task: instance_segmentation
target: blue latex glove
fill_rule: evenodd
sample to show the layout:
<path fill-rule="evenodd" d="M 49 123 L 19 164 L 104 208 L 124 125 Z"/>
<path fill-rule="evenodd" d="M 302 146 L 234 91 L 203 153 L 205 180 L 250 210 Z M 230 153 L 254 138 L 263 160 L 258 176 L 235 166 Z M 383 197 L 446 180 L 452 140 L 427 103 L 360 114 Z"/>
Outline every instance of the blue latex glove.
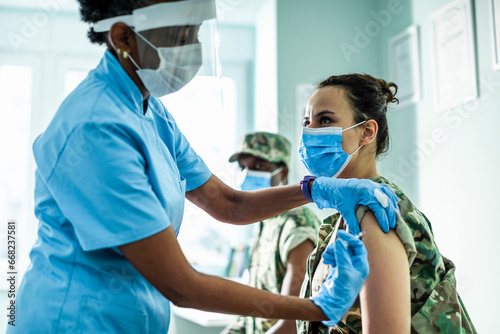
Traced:
<path fill-rule="evenodd" d="M 323 254 L 324 263 L 332 265 L 332 271 L 320 289 L 318 295 L 311 298 L 314 303 L 321 308 L 330 321 L 322 321 L 327 326 L 335 326 L 342 317 L 353 305 L 369 273 L 369 267 L 366 248 L 360 240 L 349 233 L 339 229 L 337 240 L 328 246 Z"/>
<path fill-rule="evenodd" d="M 350 232 L 355 235 L 360 233 L 359 223 L 355 215 L 355 210 L 357 205 L 362 205 L 366 206 L 372 210 L 382 230 L 386 232 L 395 227 L 396 223 L 396 210 L 399 211 L 397 204 L 398 198 L 390 188 L 385 185 L 377 183 L 367 179 L 341 179 L 325 177 L 319 177 L 314 180 L 311 190 L 311 195 L 313 200 L 321 210 L 325 207 L 337 209 L 346 222 Z"/>

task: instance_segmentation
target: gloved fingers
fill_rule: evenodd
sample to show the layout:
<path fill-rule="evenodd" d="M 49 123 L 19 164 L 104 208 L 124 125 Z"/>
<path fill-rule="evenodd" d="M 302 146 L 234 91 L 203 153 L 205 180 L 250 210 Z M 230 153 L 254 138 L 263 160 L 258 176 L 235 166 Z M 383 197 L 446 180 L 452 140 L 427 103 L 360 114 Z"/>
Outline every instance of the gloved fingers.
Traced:
<path fill-rule="evenodd" d="M 331 294 L 334 287 L 335 282 L 339 275 L 338 272 L 338 267 L 334 267 L 329 274 L 325 280 L 321 288 L 325 289 L 326 290 L 325 293 Z"/>
<path fill-rule="evenodd" d="M 368 206 L 373 212 L 382 231 L 386 233 L 389 232 L 389 225 L 390 227 L 389 221 L 389 217 L 388 213 L 385 209 L 380 206 L 378 202 L 374 202 L 369 204 L 368 205 Z"/>
<path fill-rule="evenodd" d="M 399 199 L 392 189 L 385 185 L 382 185 L 381 189 L 389 198 L 390 202 L 392 202 L 394 207 L 398 208 L 397 204 L 399 201 Z"/>
<path fill-rule="evenodd" d="M 396 226 L 397 217 L 396 216 L 396 209 L 394 208 L 390 205 L 387 209 L 386 207 L 386 211 L 389 221 L 389 227 L 390 229 L 394 229 Z"/>
<path fill-rule="evenodd" d="M 356 216 L 353 210 L 352 214 L 350 213 L 342 213 L 341 211 L 341 214 L 346 223 L 349 230 L 353 235 L 356 235 L 360 233 L 360 230 L 359 223 Z"/>
<path fill-rule="evenodd" d="M 356 255 L 350 253 L 349 250 L 349 242 L 343 239 L 339 238 L 335 241 L 334 245 L 335 249 L 335 257 L 336 269 L 339 270 L 339 268 L 353 267 L 352 262 L 352 257 Z"/>
<path fill-rule="evenodd" d="M 362 241 L 358 238 L 350 233 L 347 232 L 343 230 L 339 230 L 337 234 L 338 239 L 342 240 L 344 242 L 348 245 L 354 256 L 361 255 L 367 253 L 367 251 Z"/>
<path fill-rule="evenodd" d="M 344 264 L 346 264 L 351 268 L 346 268 L 351 271 L 355 271 L 364 279 L 368 276 L 369 272 L 369 266 L 367 254 L 367 250 L 363 242 L 358 238 L 344 231 L 339 230 L 338 234 L 338 238 L 344 243 L 348 243 L 348 250 L 349 260 L 342 263 L 337 257 L 337 268 L 346 267 Z M 341 252 L 336 249 L 337 254 Z"/>
<path fill-rule="evenodd" d="M 338 234 L 338 241 L 342 242 L 348 251 L 352 263 L 356 262 L 358 257 L 363 256 L 367 253 L 366 248 L 362 241 L 351 234 L 341 230 Z M 337 252 L 337 249 L 334 251 Z"/>
<path fill-rule="evenodd" d="M 323 324 L 328 327 L 332 327 L 337 326 L 335 325 L 339 322 L 337 321 L 332 320 L 326 321 L 327 320 L 321 322 L 323 323 Z"/>
<path fill-rule="evenodd" d="M 388 202 L 388 206 L 384 208 L 380 207 L 377 208 L 377 211 L 374 211 L 376 217 L 382 230 L 387 233 L 389 230 L 394 228 L 396 224 L 396 216 L 395 212 L 396 212 L 392 202 Z M 369 205 L 369 207 L 372 206 L 374 207 L 378 204 L 376 203 L 371 204 L 373 205 Z M 381 221 L 383 220 L 387 220 L 385 222 Z M 378 217 L 377 215 L 378 212 Z"/>
<path fill-rule="evenodd" d="M 334 244 L 329 244 L 323 253 L 323 260 L 325 264 L 328 264 L 334 267 L 336 266 L 335 257 L 335 249 Z"/>
<path fill-rule="evenodd" d="M 395 228 L 396 224 L 396 212 L 400 212 L 399 208 L 397 204 L 398 203 L 398 199 L 397 197 L 391 189 L 387 187 L 383 188 L 384 193 L 389 197 L 389 204 L 387 208 L 386 209 L 388 216 L 390 229 Z"/>

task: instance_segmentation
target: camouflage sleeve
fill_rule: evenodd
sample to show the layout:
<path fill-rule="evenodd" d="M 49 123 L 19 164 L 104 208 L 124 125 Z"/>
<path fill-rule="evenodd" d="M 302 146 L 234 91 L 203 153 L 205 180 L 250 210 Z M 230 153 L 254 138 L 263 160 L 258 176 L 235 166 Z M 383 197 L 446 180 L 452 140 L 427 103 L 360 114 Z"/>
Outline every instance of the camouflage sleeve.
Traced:
<path fill-rule="evenodd" d="M 245 324 L 245 317 L 241 316 L 239 317 L 238 317 L 236 321 L 225 328 L 221 333 L 222 334 L 244 334 L 246 333 Z"/>
<path fill-rule="evenodd" d="M 412 265 L 417 253 L 415 242 L 412 231 L 410 229 L 407 223 L 403 220 L 401 216 L 398 211 L 395 231 L 398 236 L 403 244 L 405 248 L 407 254 L 409 265 L 410 266 Z M 359 205 L 356 210 L 356 216 L 359 222 L 362 219 L 366 211 L 371 209 L 365 206 Z"/>
<path fill-rule="evenodd" d="M 318 229 L 317 228 L 320 224 L 319 220 L 313 212 L 304 208 L 299 211 L 300 214 L 293 214 L 288 217 L 282 229 L 279 244 L 279 250 L 281 262 L 286 265 L 288 256 L 291 251 L 305 241 L 310 240 L 314 246 L 316 245 Z"/>

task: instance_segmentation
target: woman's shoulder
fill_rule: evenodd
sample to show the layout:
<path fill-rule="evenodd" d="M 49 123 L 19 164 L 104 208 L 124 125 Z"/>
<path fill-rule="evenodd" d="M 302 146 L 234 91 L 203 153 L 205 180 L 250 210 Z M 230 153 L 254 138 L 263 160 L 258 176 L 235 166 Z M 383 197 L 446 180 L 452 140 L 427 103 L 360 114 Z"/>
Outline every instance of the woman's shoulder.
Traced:
<path fill-rule="evenodd" d="M 383 176 L 376 176 L 378 177 L 373 177 L 368 179 L 374 182 L 387 185 L 391 190 L 395 193 L 399 200 L 409 200 L 408 198 L 398 185 L 397 185 L 389 179 Z"/>
<path fill-rule="evenodd" d="M 390 180 L 382 176 L 377 176 L 379 177 L 370 178 L 371 181 L 387 185 L 396 195 L 398 199 L 398 207 L 402 216 L 404 220 L 418 221 L 425 224 L 425 225 L 429 225 L 429 221 L 425 216 L 414 204 L 410 199 L 403 191 L 400 187 Z"/>

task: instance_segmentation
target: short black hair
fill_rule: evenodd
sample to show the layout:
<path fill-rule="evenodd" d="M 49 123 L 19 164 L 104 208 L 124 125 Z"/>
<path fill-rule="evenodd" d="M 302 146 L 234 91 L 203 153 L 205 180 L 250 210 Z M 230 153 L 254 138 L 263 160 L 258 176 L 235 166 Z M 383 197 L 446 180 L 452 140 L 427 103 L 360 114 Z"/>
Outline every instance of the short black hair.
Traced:
<path fill-rule="evenodd" d="M 153 0 L 111 0 L 104 1 L 96 0 L 78 0 L 80 7 L 80 14 L 83 22 L 91 23 L 95 23 L 101 20 L 117 16 L 131 14 L 134 9 L 141 8 L 157 2 Z M 100 45 L 107 42 L 106 32 L 102 32 L 98 33 L 94 31 L 92 27 L 88 30 L 87 35 L 91 42 Z"/>

